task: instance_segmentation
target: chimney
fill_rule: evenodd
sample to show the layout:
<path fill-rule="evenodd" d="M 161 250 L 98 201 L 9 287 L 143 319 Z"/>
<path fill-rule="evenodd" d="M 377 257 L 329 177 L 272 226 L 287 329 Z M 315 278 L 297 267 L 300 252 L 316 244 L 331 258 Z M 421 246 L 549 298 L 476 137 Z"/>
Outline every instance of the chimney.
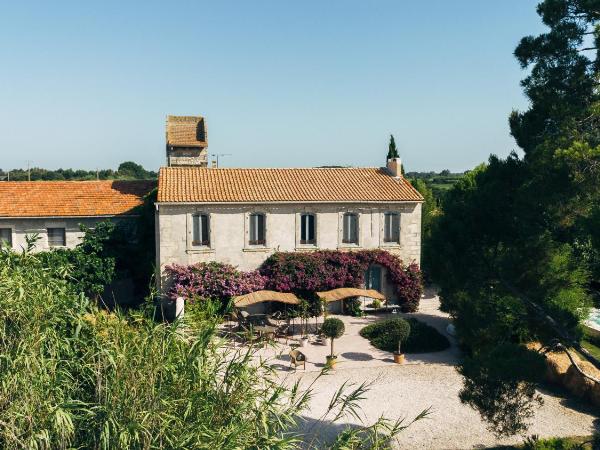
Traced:
<path fill-rule="evenodd" d="M 402 177 L 402 171 L 401 159 L 398 157 L 394 157 L 396 158 L 391 158 L 387 159 L 387 163 L 386 165 L 387 169 L 393 177 L 398 178 Z"/>

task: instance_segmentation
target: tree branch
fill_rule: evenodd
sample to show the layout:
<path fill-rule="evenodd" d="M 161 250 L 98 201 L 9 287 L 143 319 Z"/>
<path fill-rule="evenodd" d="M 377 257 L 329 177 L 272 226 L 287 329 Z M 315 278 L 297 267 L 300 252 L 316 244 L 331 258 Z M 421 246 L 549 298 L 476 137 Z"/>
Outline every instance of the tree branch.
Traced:
<path fill-rule="evenodd" d="M 530 299 L 509 283 L 503 280 L 500 280 L 506 289 L 514 295 L 526 302 L 536 315 L 548 323 L 557 335 L 571 347 L 578 351 L 580 354 L 597 368 L 600 369 L 600 360 L 596 358 L 586 349 L 582 347 L 579 342 L 574 339 L 566 329 L 556 322 L 556 320 L 549 316 L 542 307 Z"/>

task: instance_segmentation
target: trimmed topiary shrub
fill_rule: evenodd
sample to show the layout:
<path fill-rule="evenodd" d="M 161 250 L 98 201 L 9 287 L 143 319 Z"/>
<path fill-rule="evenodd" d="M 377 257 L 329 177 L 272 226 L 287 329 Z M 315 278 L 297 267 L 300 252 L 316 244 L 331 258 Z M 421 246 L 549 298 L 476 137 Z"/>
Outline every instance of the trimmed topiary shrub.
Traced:
<path fill-rule="evenodd" d="M 404 353 L 420 353 L 441 351 L 447 349 L 450 345 L 448 339 L 437 331 L 436 329 L 416 319 L 412 318 L 405 319 L 401 318 L 393 318 L 379 321 L 365 327 L 360 331 L 360 335 L 370 341 L 373 346 L 379 349 L 392 352 L 398 350 L 398 338 L 404 336 L 404 330 L 409 329 L 407 337 L 402 342 L 402 349 Z"/>
<path fill-rule="evenodd" d="M 376 348 L 388 351 L 397 351 L 399 347 L 399 343 L 403 346 L 410 334 L 410 325 L 407 320 L 400 318 L 394 318 L 392 319 L 387 319 L 376 322 L 365 327 L 360 332 L 361 336 L 367 338 Z"/>
<path fill-rule="evenodd" d="M 331 339 L 331 352 L 330 356 L 334 358 L 334 340 L 342 336 L 345 330 L 345 327 L 343 321 L 337 318 L 329 318 L 325 319 L 321 328 L 323 334 L 327 337 Z"/>

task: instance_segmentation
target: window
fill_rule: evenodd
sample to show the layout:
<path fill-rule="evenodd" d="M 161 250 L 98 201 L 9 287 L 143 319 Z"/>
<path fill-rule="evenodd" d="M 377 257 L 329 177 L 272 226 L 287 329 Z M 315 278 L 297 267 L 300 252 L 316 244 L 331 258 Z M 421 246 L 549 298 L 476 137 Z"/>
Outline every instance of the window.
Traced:
<path fill-rule="evenodd" d="M 12 229 L 10 228 L 0 228 L 0 246 L 4 245 L 5 246 L 12 247 Z"/>
<path fill-rule="evenodd" d="M 398 213 L 390 212 L 386 212 L 384 215 L 384 242 L 389 243 L 399 243 L 400 233 L 400 217 Z"/>
<path fill-rule="evenodd" d="M 343 233 L 342 242 L 347 243 L 358 244 L 358 218 L 357 214 L 351 213 L 345 213 L 343 217 Z"/>
<path fill-rule="evenodd" d="M 266 245 L 265 230 L 265 215 L 260 213 L 252 213 L 249 217 L 249 245 Z"/>
<path fill-rule="evenodd" d="M 192 217 L 192 245 L 197 246 L 210 246 L 210 223 L 208 214 L 194 214 Z"/>
<path fill-rule="evenodd" d="M 300 244 L 310 244 L 314 245 L 316 242 L 316 229 L 315 214 L 302 214 L 300 226 L 301 226 L 300 235 Z"/>
<path fill-rule="evenodd" d="M 382 281 L 382 271 L 380 266 L 373 265 L 368 268 L 365 274 L 365 289 L 373 289 L 377 291 L 382 292 L 381 279 Z"/>
<path fill-rule="evenodd" d="M 48 239 L 48 243 L 49 247 L 66 246 L 66 237 L 65 228 L 48 228 L 47 231 Z"/>

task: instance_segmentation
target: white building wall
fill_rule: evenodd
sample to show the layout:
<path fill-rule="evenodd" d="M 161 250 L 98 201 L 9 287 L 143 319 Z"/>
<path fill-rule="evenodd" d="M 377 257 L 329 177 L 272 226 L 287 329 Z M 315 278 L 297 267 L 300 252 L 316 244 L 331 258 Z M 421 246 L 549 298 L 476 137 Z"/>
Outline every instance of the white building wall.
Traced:
<path fill-rule="evenodd" d="M 200 262 L 217 261 L 234 265 L 245 271 L 256 269 L 270 255 L 276 251 L 309 251 L 317 249 L 333 249 L 350 250 L 381 248 L 400 256 L 405 263 L 420 262 L 421 238 L 421 204 L 413 202 L 391 204 L 346 204 L 224 205 L 171 205 L 159 204 L 157 215 L 157 266 L 159 278 L 164 279 L 164 266 L 175 263 L 188 265 Z M 191 218 L 193 213 L 207 213 L 210 217 L 210 247 L 193 247 L 191 236 Z M 266 213 L 266 246 L 248 246 L 248 215 L 254 212 Z M 316 214 L 317 245 L 299 245 L 300 215 L 303 211 Z M 400 212 L 400 243 L 393 245 L 383 242 L 383 214 L 389 211 Z M 345 212 L 359 213 L 359 245 L 342 244 L 342 217 Z"/>
<path fill-rule="evenodd" d="M 0 228 L 10 228 L 12 231 L 12 246 L 16 251 L 26 247 L 26 236 L 37 233 L 39 236 L 34 251 L 49 250 L 47 228 L 65 228 L 66 238 L 66 248 L 73 248 L 80 243 L 84 233 L 80 231 L 80 223 L 88 227 L 92 227 L 99 222 L 108 219 L 104 218 L 16 218 L 12 219 L 0 218 Z"/>

